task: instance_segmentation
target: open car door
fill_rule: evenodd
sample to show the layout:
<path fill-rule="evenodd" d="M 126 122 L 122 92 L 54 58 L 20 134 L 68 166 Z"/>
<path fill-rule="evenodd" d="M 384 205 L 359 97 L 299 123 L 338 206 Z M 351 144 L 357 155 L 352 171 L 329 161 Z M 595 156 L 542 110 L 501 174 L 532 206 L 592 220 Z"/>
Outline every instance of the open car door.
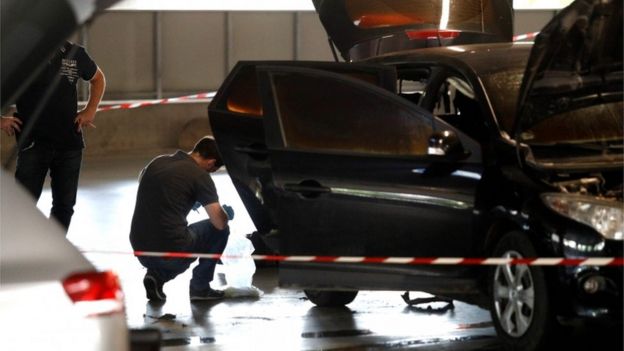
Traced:
<path fill-rule="evenodd" d="M 264 238 L 277 228 L 275 217 L 275 200 L 281 190 L 274 187 L 270 162 L 265 141 L 264 118 L 265 113 L 258 88 L 257 69 L 258 65 L 279 65 L 285 67 L 311 67 L 315 69 L 334 72 L 367 82 L 393 93 L 396 88 L 396 72 L 394 68 L 378 65 L 354 64 L 341 64 L 329 62 L 255 61 L 241 61 L 233 69 L 209 106 L 209 115 L 211 127 L 228 172 L 260 235 Z"/>
<path fill-rule="evenodd" d="M 329 71 L 297 66 L 259 66 L 257 70 L 262 101 L 264 130 L 272 180 L 271 186 L 278 190 L 271 206 L 280 234 L 280 253 L 287 255 L 319 256 L 398 257 L 460 257 L 469 255 L 472 248 L 471 230 L 476 188 L 479 183 L 482 168 L 480 146 L 453 127 L 395 93 L 363 81 Z M 370 288 L 364 275 L 358 277 L 356 273 L 371 269 L 383 271 L 384 267 L 365 267 L 358 265 L 332 264 L 337 274 L 333 275 L 326 263 L 313 275 L 314 265 L 285 262 L 280 265 L 280 284 L 307 287 L 361 289 Z M 443 132 L 457 137 L 456 148 L 443 155 L 436 154 L 429 141 Z M 397 279 L 395 287 L 389 282 L 386 288 L 411 289 L 408 279 Z M 422 266 L 421 271 L 433 273 L 439 268 Z M 299 268 L 309 270 L 302 275 Z M 431 278 L 430 284 L 440 283 Z M 464 267 L 452 267 L 460 271 Z"/>

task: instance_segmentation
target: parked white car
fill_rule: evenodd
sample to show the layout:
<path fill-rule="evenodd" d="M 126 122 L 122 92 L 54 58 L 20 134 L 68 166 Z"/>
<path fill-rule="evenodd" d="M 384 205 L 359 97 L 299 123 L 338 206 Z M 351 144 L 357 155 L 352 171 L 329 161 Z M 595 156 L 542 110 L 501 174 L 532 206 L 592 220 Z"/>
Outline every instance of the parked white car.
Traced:
<path fill-rule="evenodd" d="M 64 232 L 56 222 L 48 219 L 37 209 L 33 200 L 22 187 L 15 183 L 13 176 L 3 170 L 0 174 L 0 330 L 0 350 L 78 350 L 125 351 L 130 349 L 130 338 L 125 316 L 124 297 L 117 275 L 110 271 L 98 271 L 66 238 Z"/>

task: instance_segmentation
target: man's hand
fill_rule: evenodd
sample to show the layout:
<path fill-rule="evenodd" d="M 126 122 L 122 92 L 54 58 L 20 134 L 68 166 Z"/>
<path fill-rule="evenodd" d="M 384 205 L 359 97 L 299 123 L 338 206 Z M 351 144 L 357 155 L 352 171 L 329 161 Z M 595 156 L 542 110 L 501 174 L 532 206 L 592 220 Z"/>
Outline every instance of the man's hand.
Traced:
<path fill-rule="evenodd" d="M 84 109 L 79 112 L 78 113 L 76 118 L 74 122 L 75 123 L 77 127 L 77 131 L 81 131 L 83 127 L 91 127 L 95 128 L 96 127 L 93 123 L 93 122 L 95 118 L 95 111 L 91 111 L 86 109 Z"/>
<path fill-rule="evenodd" d="M 233 209 L 231 206 L 223 204 L 222 207 L 228 218 L 228 220 L 233 220 L 235 214 Z"/>
<path fill-rule="evenodd" d="M 2 116 L 0 122 L 0 128 L 8 135 L 14 135 L 16 131 L 17 132 L 21 131 L 21 129 L 22 121 L 16 117 Z"/>
<path fill-rule="evenodd" d="M 201 203 L 196 201 L 193 206 L 192 209 L 193 210 L 197 212 L 200 212 L 198 211 L 200 207 L 202 207 Z"/>

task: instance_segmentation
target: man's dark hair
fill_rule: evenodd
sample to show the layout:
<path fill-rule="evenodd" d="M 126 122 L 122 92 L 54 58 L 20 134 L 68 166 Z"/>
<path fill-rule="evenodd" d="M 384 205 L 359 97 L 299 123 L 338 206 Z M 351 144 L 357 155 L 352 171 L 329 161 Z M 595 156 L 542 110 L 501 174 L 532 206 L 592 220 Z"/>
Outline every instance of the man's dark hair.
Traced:
<path fill-rule="evenodd" d="M 216 159 L 215 167 L 222 167 L 223 163 L 218 150 L 215 140 L 211 137 L 205 136 L 198 141 L 193 148 L 192 152 L 197 152 L 202 158 L 207 159 Z"/>

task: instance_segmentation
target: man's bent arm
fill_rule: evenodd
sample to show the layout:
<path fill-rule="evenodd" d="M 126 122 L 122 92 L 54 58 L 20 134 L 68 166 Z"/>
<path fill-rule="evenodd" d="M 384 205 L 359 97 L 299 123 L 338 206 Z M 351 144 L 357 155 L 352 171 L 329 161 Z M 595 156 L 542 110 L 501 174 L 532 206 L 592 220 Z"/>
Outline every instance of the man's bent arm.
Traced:
<path fill-rule="evenodd" d="M 226 228 L 228 223 L 228 219 L 227 215 L 221 206 L 220 202 L 216 202 L 208 204 L 204 207 L 209 217 L 210 222 L 219 230 L 222 230 Z"/>
<path fill-rule="evenodd" d="M 79 128 L 90 126 L 94 127 L 93 123 L 98 106 L 102 99 L 106 85 L 106 80 L 104 75 L 100 68 L 98 68 L 93 78 L 89 82 L 90 87 L 89 92 L 89 96 L 87 104 L 83 110 L 79 112 L 75 121 Z"/>

